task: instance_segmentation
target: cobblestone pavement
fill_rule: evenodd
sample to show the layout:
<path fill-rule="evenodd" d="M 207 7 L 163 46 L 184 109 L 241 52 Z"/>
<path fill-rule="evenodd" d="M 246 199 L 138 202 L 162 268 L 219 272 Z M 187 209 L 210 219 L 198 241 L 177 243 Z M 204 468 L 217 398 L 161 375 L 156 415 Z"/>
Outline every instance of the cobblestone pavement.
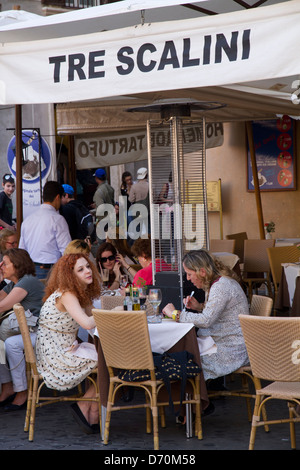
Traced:
<path fill-rule="evenodd" d="M 25 410 L 14 412 L 6 412 L 0 408 L 0 450 L 14 451 L 19 450 L 55 450 L 84 451 L 97 450 L 104 451 L 100 458 L 115 455 L 121 455 L 129 451 L 143 451 L 143 455 L 153 454 L 153 441 L 152 436 L 145 433 L 145 410 L 126 410 L 113 413 L 112 417 L 109 444 L 105 446 L 102 442 L 99 435 L 85 435 L 74 420 L 70 410 L 70 403 L 66 402 L 47 406 L 37 409 L 34 442 L 28 442 L 28 434 L 23 431 Z M 245 400 L 241 398 L 226 398 L 214 399 L 215 410 L 213 414 L 203 417 L 203 440 L 198 440 L 194 437 L 186 438 L 185 427 L 175 423 L 175 417 L 170 411 L 166 409 L 166 428 L 159 430 L 160 450 L 171 454 L 176 451 L 199 455 L 199 451 L 210 451 L 221 450 L 240 451 L 248 449 L 250 426 L 247 417 Z M 272 425 L 270 433 L 266 433 L 262 427 L 257 430 L 255 450 L 269 450 L 290 451 L 289 424 Z M 285 403 L 272 402 L 268 410 L 268 416 L 272 416 L 280 411 L 282 417 L 287 417 L 287 408 Z M 300 448 L 300 437 L 298 437 L 298 448 Z"/>

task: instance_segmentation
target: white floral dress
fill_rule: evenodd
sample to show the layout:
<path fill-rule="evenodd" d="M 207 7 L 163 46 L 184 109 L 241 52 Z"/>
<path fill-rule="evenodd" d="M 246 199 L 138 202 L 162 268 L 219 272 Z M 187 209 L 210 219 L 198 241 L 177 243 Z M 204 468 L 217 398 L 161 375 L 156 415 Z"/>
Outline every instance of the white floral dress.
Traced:
<path fill-rule="evenodd" d="M 56 304 L 57 298 L 61 297 L 61 293 L 57 291 L 50 295 L 41 308 L 39 320 L 39 324 L 36 341 L 36 354 L 38 371 L 42 376 L 48 388 L 60 390 L 68 390 L 73 388 L 82 382 L 89 374 L 93 368 L 97 365 L 96 361 L 89 359 L 75 356 L 67 351 L 75 341 L 79 327 L 78 323 L 70 316 L 68 312 L 62 312 L 57 309 Z"/>

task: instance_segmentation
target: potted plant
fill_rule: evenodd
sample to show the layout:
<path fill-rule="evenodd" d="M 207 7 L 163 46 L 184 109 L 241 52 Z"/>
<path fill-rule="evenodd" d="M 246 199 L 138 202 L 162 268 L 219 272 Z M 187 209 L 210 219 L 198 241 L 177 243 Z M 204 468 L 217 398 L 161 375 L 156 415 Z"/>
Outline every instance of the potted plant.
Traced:
<path fill-rule="evenodd" d="M 272 237 L 271 233 L 275 232 L 275 223 L 272 221 L 269 222 L 264 224 L 264 226 L 266 234 L 266 239 L 271 239 Z"/>

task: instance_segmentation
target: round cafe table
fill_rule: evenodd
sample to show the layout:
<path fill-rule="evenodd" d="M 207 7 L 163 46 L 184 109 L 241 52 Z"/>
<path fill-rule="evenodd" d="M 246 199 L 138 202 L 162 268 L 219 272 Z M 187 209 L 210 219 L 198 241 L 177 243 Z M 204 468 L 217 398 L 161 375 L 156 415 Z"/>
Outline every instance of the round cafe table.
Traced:
<path fill-rule="evenodd" d="M 193 355 L 193 359 L 201 368 L 201 361 L 196 332 L 194 325 L 190 324 L 190 327 L 186 327 L 187 324 L 183 324 L 177 323 L 168 320 L 164 320 L 168 322 L 171 328 L 171 322 L 173 322 L 172 326 L 177 325 L 178 329 L 182 329 L 183 333 L 180 338 L 165 352 L 176 352 L 185 350 L 189 352 Z M 107 402 L 109 386 L 109 376 L 101 346 L 101 342 L 98 336 L 95 334 L 94 339 L 97 351 L 98 351 L 98 374 L 101 405 L 105 407 L 107 406 Z M 200 378 L 200 387 L 201 409 L 204 410 L 208 406 L 209 402 L 206 386 L 203 374 L 201 371 Z M 149 332 L 152 328 L 157 330 L 161 324 L 155 324 L 153 325 L 149 324 Z M 172 395 L 177 393 L 176 387 L 172 387 Z M 157 352 L 166 351 L 162 345 L 162 350 Z M 178 384 L 178 392 L 179 394 L 180 384 Z M 151 339 L 151 332 L 150 337 Z"/>

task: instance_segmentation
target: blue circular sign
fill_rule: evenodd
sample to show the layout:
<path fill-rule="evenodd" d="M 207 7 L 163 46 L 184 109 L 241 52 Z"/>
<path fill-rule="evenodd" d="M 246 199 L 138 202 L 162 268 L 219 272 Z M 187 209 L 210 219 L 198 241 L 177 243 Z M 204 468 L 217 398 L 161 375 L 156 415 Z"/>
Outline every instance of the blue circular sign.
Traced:
<path fill-rule="evenodd" d="M 40 179 L 40 163 L 41 165 L 41 176 L 42 180 L 47 177 L 50 170 L 51 162 L 51 152 L 47 143 L 43 138 L 39 136 L 38 132 L 34 130 L 22 130 L 22 148 L 23 152 L 22 167 L 22 181 L 31 184 L 38 182 Z M 9 142 L 7 154 L 8 165 L 12 174 L 16 177 L 16 159 L 15 155 L 16 141 L 15 135 Z"/>

